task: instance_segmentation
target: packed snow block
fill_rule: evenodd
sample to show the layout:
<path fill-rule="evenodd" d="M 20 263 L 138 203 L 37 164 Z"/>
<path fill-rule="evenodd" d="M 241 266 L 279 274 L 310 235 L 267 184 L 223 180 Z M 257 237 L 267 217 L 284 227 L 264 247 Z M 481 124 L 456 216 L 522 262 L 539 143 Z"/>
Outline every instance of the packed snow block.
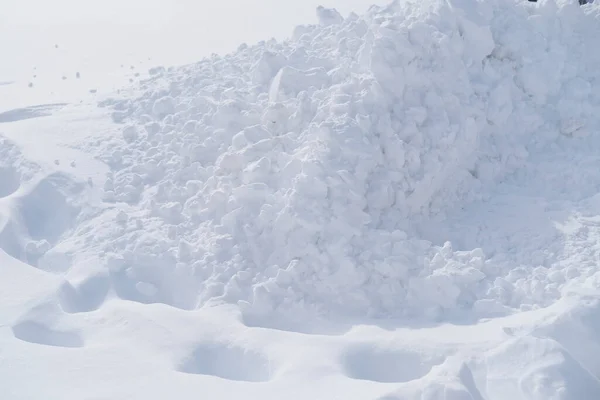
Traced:
<path fill-rule="evenodd" d="M 328 85 L 330 80 L 326 70 L 323 68 L 314 68 L 307 70 L 301 70 L 288 66 L 283 66 L 272 80 L 269 92 L 269 100 L 272 102 L 277 102 L 280 95 L 285 95 L 294 97 L 302 91 L 312 89 L 312 91 L 316 90 Z"/>
<path fill-rule="evenodd" d="M 58 297 L 62 310 L 68 313 L 76 313 L 94 311 L 102 306 L 110 290 L 110 281 L 108 275 L 108 271 L 101 271 L 74 282 L 64 281 L 58 292 Z"/>
<path fill-rule="evenodd" d="M 490 123 L 498 126 L 504 124 L 513 113 L 512 92 L 514 84 L 509 80 L 503 80 L 496 85 L 496 87 L 491 90 L 489 97 L 487 108 L 487 118 Z"/>
<path fill-rule="evenodd" d="M 138 137 L 137 127 L 132 125 L 126 125 L 122 130 L 123 139 L 127 142 L 131 142 L 135 141 Z"/>
<path fill-rule="evenodd" d="M 450 0 L 447 5 L 457 17 L 457 25 L 460 36 L 465 42 L 465 62 L 468 67 L 479 65 L 486 57 L 490 55 L 495 47 L 495 43 L 491 29 L 492 20 L 494 16 L 494 10 L 493 5 L 489 2 L 478 0 Z"/>
<path fill-rule="evenodd" d="M 265 129 L 273 135 L 278 136 L 285 134 L 288 130 L 288 123 L 291 122 L 292 110 L 280 103 L 272 103 L 264 109 L 261 119 L 262 124 Z"/>
<path fill-rule="evenodd" d="M 482 381 L 479 386 L 483 388 L 485 399 L 496 400 L 511 398 L 520 398 L 536 400 L 559 399 L 591 399 L 600 398 L 600 381 L 582 366 L 573 356 L 554 340 L 550 339 L 527 336 L 509 341 L 485 353 L 481 361 L 486 367 L 485 377 L 479 377 Z"/>
<path fill-rule="evenodd" d="M 266 85 L 274 78 L 277 73 L 286 63 L 286 58 L 284 55 L 270 51 L 264 51 L 259 58 L 254 64 L 252 68 L 253 83 Z"/>
<path fill-rule="evenodd" d="M 237 150 L 242 150 L 247 146 L 251 146 L 256 143 L 262 140 L 271 138 L 271 134 L 265 129 L 263 125 L 255 125 L 253 126 L 247 127 L 233 136 L 231 142 L 232 149 Z"/>
<path fill-rule="evenodd" d="M 149 122 L 144 125 L 145 132 L 146 130 L 147 138 L 149 139 L 153 138 L 153 136 L 160 132 L 161 127 L 159 123 L 157 122 Z"/>
<path fill-rule="evenodd" d="M 396 47 L 390 47 L 391 38 L 389 43 L 384 40 L 372 46 L 370 57 L 370 68 L 374 76 L 381 85 L 383 90 L 390 93 L 397 98 L 402 98 L 404 93 L 405 83 L 406 80 L 402 63 L 403 58 L 402 53 L 396 51 Z"/>
<path fill-rule="evenodd" d="M 595 295 L 589 295 L 584 297 L 576 304 L 572 304 L 567 312 L 560 316 L 550 324 L 537 328 L 535 331 L 536 336 L 545 337 L 549 337 L 555 340 L 569 352 L 588 371 L 595 376 L 600 376 L 600 303 L 598 299 Z"/>
<path fill-rule="evenodd" d="M 219 132 L 221 133 L 220 139 L 227 141 L 229 142 L 231 133 L 248 125 L 242 113 L 245 105 L 237 100 L 229 99 L 224 101 L 219 104 L 212 117 L 212 125 L 217 128 L 220 128 Z"/>
<path fill-rule="evenodd" d="M 563 98 L 558 101 L 559 128 L 561 133 L 568 137 L 575 137 L 585 135 L 585 127 L 589 116 L 593 115 L 594 111 L 588 99 L 589 93 L 588 87 L 586 87 L 586 82 L 578 82 L 574 80 L 563 86 L 565 92 L 569 92 L 570 95 Z"/>
<path fill-rule="evenodd" d="M 155 116 L 161 119 L 168 115 L 172 114 L 175 110 L 175 101 L 173 97 L 169 96 L 165 96 L 159 98 L 155 100 L 152 107 L 152 111 Z"/>
<path fill-rule="evenodd" d="M 148 70 L 149 75 L 153 76 L 156 75 L 163 75 L 167 72 L 166 71 L 165 67 L 161 66 L 155 66 L 157 67 L 153 67 Z"/>
<path fill-rule="evenodd" d="M 322 26 L 338 25 L 342 23 L 344 19 L 338 11 L 334 8 L 326 8 L 322 6 L 318 6 L 316 10 L 317 15 L 319 23 Z"/>

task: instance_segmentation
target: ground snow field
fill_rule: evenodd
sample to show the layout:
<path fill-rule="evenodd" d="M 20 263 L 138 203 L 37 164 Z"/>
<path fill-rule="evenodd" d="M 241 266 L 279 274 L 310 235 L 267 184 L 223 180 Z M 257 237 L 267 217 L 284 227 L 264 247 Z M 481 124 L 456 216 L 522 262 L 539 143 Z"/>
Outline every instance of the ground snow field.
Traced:
<path fill-rule="evenodd" d="M 137 68 L 105 81 L 90 79 L 83 68 L 64 78 L 61 90 L 0 73 L 0 397 L 7 400 L 254 399 L 503 400 L 594 400 L 600 398 L 600 138 L 600 54 L 595 50 L 600 31 L 600 7 L 568 1 L 431 0 L 398 2 L 372 8 L 360 15 L 318 6 L 314 25 L 297 26 L 287 41 L 268 40 L 180 67 Z"/>

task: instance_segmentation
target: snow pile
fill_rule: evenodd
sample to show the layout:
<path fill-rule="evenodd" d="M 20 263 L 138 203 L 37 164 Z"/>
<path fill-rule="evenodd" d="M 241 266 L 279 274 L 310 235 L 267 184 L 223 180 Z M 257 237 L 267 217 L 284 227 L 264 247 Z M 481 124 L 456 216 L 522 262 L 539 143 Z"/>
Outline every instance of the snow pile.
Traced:
<path fill-rule="evenodd" d="M 249 313 L 311 309 L 326 313 L 440 317 L 475 310 L 484 315 L 506 311 L 505 289 L 507 272 L 494 265 L 481 250 L 454 251 L 450 243 L 437 247 L 417 234 L 413 224 L 424 218 L 443 215 L 461 202 L 486 198 L 486 188 L 527 163 L 528 153 L 564 136 L 584 136 L 598 101 L 598 56 L 591 53 L 585 63 L 578 62 L 598 34 L 595 16 L 576 5 L 544 2 L 536 6 L 506 1 L 461 1 L 398 2 L 344 19 L 336 11 L 318 8 L 319 25 L 297 27 L 288 42 L 264 42 L 182 68 L 153 69 L 138 99 L 106 100 L 116 122 L 123 122 L 122 137 L 92 148 L 113 169 L 104 185 L 104 201 L 115 204 L 113 238 L 92 229 L 94 252 L 101 243 L 102 257 L 118 283 L 120 296 L 142 302 L 162 302 L 189 310 L 210 302 L 238 303 Z"/>

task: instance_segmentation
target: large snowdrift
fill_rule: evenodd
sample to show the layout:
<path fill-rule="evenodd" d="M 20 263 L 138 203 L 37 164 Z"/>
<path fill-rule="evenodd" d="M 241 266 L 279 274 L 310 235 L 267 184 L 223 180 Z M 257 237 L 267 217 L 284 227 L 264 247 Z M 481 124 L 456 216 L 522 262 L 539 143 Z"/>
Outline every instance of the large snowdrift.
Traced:
<path fill-rule="evenodd" d="M 480 249 L 457 252 L 448 244 L 438 248 L 415 232 L 415 223 L 424 217 L 439 216 L 465 202 L 485 197 L 485 188 L 526 165 L 529 150 L 543 147 L 560 137 L 585 135 L 597 101 L 597 57 L 593 49 L 597 22 L 576 5 L 545 2 L 534 8 L 503 1 L 464 1 L 395 2 L 387 7 L 373 7 L 366 15 L 343 18 L 334 10 L 318 9 L 319 25 L 297 27 L 290 41 L 263 43 L 179 69 L 156 69 L 138 99 L 108 101 L 116 120 L 124 123 L 122 140 L 104 143 L 100 154 L 113 170 L 105 184 L 105 201 L 129 205 L 123 212 L 137 217 L 122 220 L 124 239 L 105 245 L 106 260 L 115 275 L 127 271 L 131 283 L 142 282 L 147 292 L 126 291 L 135 300 L 167 303 L 187 310 L 215 300 L 241 304 L 248 313 L 259 314 L 311 307 L 323 313 L 387 316 L 416 316 L 478 311 L 483 316 L 507 306 L 498 292 L 511 289 L 511 281 L 499 283 L 511 270 L 498 270 Z M 151 215 L 152 224 L 139 221 Z"/>

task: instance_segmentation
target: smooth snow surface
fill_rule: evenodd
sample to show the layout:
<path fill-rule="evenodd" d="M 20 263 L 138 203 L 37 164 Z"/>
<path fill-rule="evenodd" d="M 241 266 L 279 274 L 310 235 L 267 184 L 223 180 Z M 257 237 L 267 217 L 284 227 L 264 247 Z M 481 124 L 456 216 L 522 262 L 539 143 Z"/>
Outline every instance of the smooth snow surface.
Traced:
<path fill-rule="evenodd" d="M 334 9 L 317 7 L 317 24 L 297 26 L 287 41 L 269 40 L 181 67 L 154 67 L 131 78 L 132 84 L 98 93 L 97 87 L 24 105 L 24 97 L 3 99 L 0 116 L 0 392 L 2 399 L 259 399 L 504 400 L 592 400 L 600 398 L 600 156 L 599 150 L 600 56 L 595 46 L 600 33 L 600 7 L 568 1 L 429 0 L 397 2 L 344 16 Z M 36 89 L 12 81 L 0 75 L 0 95 Z M 64 78 L 66 82 L 87 80 L 84 69 Z"/>

